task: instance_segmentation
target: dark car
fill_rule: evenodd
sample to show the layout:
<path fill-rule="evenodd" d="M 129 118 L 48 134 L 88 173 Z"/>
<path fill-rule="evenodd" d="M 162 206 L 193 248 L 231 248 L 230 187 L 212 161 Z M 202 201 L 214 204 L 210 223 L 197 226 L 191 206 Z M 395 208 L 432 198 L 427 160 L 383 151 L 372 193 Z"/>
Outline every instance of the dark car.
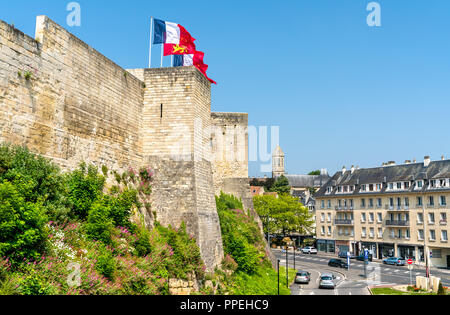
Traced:
<path fill-rule="evenodd" d="M 345 262 L 339 259 L 331 259 L 328 264 L 329 266 L 333 267 L 346 268 L 346 269 L 348 268 L 348 264 Z"/>

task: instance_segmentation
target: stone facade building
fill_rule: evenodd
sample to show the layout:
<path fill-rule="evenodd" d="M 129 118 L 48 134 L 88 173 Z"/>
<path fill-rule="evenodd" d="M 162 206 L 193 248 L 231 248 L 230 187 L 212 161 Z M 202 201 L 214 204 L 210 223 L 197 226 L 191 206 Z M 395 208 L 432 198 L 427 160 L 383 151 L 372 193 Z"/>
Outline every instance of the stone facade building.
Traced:
<path fill-rule="evenodd" d="M 356 168 L 346 169 L 336 173 L 316 194 L 316 216 L 318 247 L 319 251 L 336 252 L 351 252 L 357 255 L 365 248 L 370 250 L 375 258 L 379 259 L 390 256 L 410 258 L 422 264 L 430 252 L 431 265 L 437 267 L 450 267 L 450 245 L 448 239 L 448 217 L 450 213 L 450 207 L 447 202 L 450 198 L 450 160 L 432 161 L 426 156 L 424 162 L 414 163 L 407 161 L 402 165 L 395 165 L 395 162 L 385 163 L 382 167 L 363 169 Z"/>
<path fill-rule="evenodd" d="M 26 146 L 32 151 L 53 160 L 65 170 L 73 170 L 83 161 L 121 172 L 133 167 L 150 166 L 155 170 L 151 211 L 142 213 L 149 226 L 155 218 L 163 224 L 178 227 L 182 221 L 186 223 L 188 232 L 195 236 L 208 270 L 212 270 L 222 262 L 223 254 L 221 233 L 214 195 L 222 190 L 229 191 L 246 200 L 247 207 L 252 208 L 250 191 L 248 183 L 247 132 L 248 114 L 211 113 L 211 83 L 194 67 L 125 70 L 45 16 L 38 16 L 36 26 L 36 37 L 32 38 L 0 20 L 0 141 Z M 230 128 L 233 132 L 232 144 L 214 134 L 213 130 L 220 130 L 225 139 L 231 134 Z M 221 160 L 223 151 L 236 150 L 230 159 Z"/>

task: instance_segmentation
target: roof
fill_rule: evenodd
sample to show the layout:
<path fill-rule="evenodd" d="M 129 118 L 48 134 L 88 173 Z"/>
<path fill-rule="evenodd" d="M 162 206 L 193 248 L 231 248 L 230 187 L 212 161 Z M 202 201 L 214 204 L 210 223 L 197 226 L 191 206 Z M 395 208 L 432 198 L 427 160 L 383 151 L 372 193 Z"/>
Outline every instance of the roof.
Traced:
<path fill-rule="evenodd" d="M 296 187 L 306 188 L 313 187 L 321 187 L 329 181 L 330 177 L 329 175 L 285 175 L 285 176 L 289 181 L 289 185 L 295 188 Z"/>
<path fill-rule="evenodd" d="M 251 186 L 251 191 L 253 196 L 259 196 L 264 194 L 265 190 L 263 186 Z"/>
<path fill-rule="evenodd" d="M 315 197 L 336 196 L 336 191 L 338 186 L 356 186 L 353 192 L 337 195 L 356 195 L 360 193 L 361 184 L 370 184 L 404 182 L 412 182 L 410 188 L 405 190 L 401 190 L 400 193 L 410 192 L 433 191 L 429 189 L 424 185 L 423 190 L 417 189 L 415 181 L 420 180 L 445 179 L 450 178 L 450 160 L 432 161 L 427 168 L 424 163 L 413 163 L 409 164 L 385 166 L 376 168 L 358 169 L 353 171 L 337 172 L 315 195 Z M 333 187 L 332 194 L 324 194 L 329 186 Z M 383 189 L 375 194 L 386 193 L 386 184 Z M 438 188 L 437 191 L 441 191 L 446 189 Z M 390 191 L 387 193 L 395 193 L 395 191 Z"/>

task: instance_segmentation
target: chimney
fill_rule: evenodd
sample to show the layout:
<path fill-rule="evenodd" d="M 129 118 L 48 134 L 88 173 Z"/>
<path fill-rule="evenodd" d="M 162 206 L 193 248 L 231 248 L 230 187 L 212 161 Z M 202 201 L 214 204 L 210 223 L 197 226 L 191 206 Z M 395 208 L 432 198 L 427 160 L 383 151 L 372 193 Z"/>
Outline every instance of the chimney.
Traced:
<path fill-rule="evenodd" d="M 359 170 L 361 168 L 358 166 L 356 166 L 356 170 Z"/>
<path fill-rule="evenodd" d="M 444 161 L 445 160 L 445 156 L 443 155 L 442 155 L 441 160 Z"/>
<path fill-rule="evenodd" d="M 328 172 L 326 168 L 322 168 L 324 169 L 321 169 L 321 175 L 326 176 L 328 175 Z"/>
<path fill-rule="evenodd" d="M 413 163 L 417 163 L 417 160 L 415 159 L 413 159 Z"/>
<path fill-rule="evenodd" d="M 411 164 L 411 160 L 407 160 L 406 159 L 405 164 Z"/>
<path fill-rule="evenodd" d="M 355 170 L 354 164 L 353 166 L 352 164 L 351 170 L 351 174 L 353 174 Z"/>
<path fill-rule="evenodd" d="M 347 171 L 345 166 L 343 166 L 342 170 L 342 174 L 343 176 L 346 172 Z"/>
<path fill-rule="evenodd" d="M 431 160 L 430 156 L 425 156 L 424 159 L 424 167 L 428 167 L 430 165 L 431 161 Z"/>

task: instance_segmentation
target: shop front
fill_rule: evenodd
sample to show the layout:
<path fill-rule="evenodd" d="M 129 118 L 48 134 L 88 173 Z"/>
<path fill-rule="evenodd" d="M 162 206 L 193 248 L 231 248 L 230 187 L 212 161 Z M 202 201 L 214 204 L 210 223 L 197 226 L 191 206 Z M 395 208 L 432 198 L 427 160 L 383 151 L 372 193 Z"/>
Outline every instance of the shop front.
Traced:
<path fill-rule="evenodd" d="M 370 255 L 374 258 L 378 258 L 377 248 L 377 244 L 375 243 L 367 242 L 363 242 L 362 245 L 362 249 L 365 250 L 365 249 L 369 250 Z"/>
<path fill-rule="evenodd" d="M 338 254 L 341 253 L 345 253 L 350 252 L 350 242 L 348 241 L 336 241 L 335 243 L 336 247 L 336 251 Z"/>
<path fill-rule="evenodd" d="M 411 259 L 415 260 L 416 256 L 416 251 L 414 246 L 412 246 L 398 245 L 398 252 L 397 256 L 407 260 L 410 259 Z"/>
<path fill-rule="evenodd" d="M 335 241 L 329 240 L 318 240 L 317 243 L 317 247 L 318 251 L 328 253 L 335 253 L 335 248 L 336 244 Z"/>
<path fill-rule="evenodd" d="M 395 256 L 395 248 L 394 244 L 379 243 L 379 249 L 378 258 L 381 259 Z"/>

